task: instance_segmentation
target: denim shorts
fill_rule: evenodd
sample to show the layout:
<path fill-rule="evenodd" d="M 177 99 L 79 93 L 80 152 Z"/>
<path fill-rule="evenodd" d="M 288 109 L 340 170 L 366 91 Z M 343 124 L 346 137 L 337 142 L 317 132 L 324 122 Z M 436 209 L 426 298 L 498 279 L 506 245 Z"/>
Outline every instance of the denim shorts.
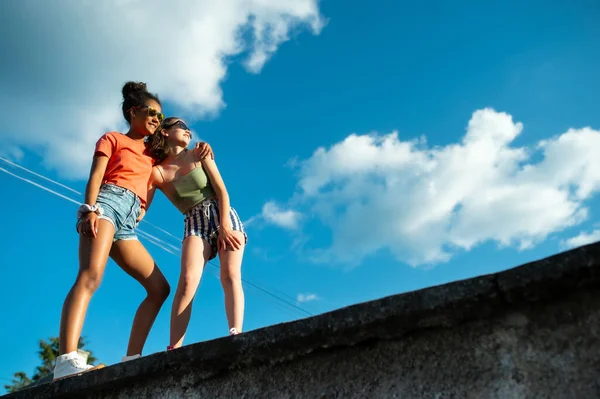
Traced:
<path fill-rule="evenodd" d="M 103 215 L 98 218 L 107 220 L 113 224 L 115 232 L 113 241 L 126 240 L 138 240 L 135 230 L 137 226 L 136 220 L 141 211 L 141 203 L 139 197 L 129 190 L 112 184 L 103 184 L 100 188 L 96 203 L 102 208 Z"/>
<path fill-rule="evenodd" d="M 203 201 L 195 206 L 185 214 L 184 240 L 190 236 L 197 236 L 208 242 L 211 246 L 212 251 L 209 260 L 217 256 L 217 243 L 218 233 L 220 226 L 220 220 L 218 202 L 216 199 L 212 198 Z M 238 231 L 244 233 L 245 242 L 247 242 L 247 236 L 244 230 L 243 224 L 234 208 L 230 207 L 230 220 L 233 231 Z"/>

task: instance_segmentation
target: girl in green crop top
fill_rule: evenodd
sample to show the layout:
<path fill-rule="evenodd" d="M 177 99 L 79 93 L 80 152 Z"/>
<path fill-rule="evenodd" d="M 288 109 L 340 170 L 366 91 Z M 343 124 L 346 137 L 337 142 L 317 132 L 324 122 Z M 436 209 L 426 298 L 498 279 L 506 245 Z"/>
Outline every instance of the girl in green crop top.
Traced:
<path fill-rule="evenodd" d="M 183 119 L 171 117 L 164 120 L 149 139 L 149 144 L 159 162 L 153 169 L 149 184 L 147 207 L 151 204 L 156 188 L 160 190 L 185 216 L 181 263 L 181 272 L 172 307 L 170 341 L 169 349 L 180 347 L 183 343 L 184 336 L 191 316 L 191 306 L 206 262 L 218 254 L 220 262 L 220 277 L 225 295 L 225 305 L 230 334 L 241 333 L 244 310 L 244 297 L 241 279 L 241 268 L 244 249 L 247 239 L 242 223 L 236 212 L 230 205 L 229 196 L 214 160 L 209 158 L 197 159 L 195 153 L 186 150 L 192 136 Z M 220 214 L 229 216 L 221 218 Z"/>

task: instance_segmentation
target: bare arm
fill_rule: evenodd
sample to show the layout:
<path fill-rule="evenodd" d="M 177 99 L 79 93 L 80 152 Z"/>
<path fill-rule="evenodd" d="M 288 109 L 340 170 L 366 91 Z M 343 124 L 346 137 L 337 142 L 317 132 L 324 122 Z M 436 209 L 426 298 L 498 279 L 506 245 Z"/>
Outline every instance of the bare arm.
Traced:
<path fill-rule="evenodd" d="M 151 205 L 157 188 L 160 189 L 158 185 L 162 178 L 159 173 L 156 165 L 152 170 L 148 183 L 147 193 L 147 197 L 145 207 L 141 208 L 140 214 L 136 221 L 139 223 L 147 213 L 149 208 Z"/>
<path fill-rule="evenodd" d="M 159 172 L 156 166 L 153 168 L 149 179 L 148 186 L 147 200 L 145 208 L 146 212 L 147 212 L 152 202 L 157 188 L 160 189 L 159 184 L 162 183 L 162 177 Z"/>
<path fill-rule="evenodd" d="M 85 195 L 85 203 L 91 205 L 95 205 L 100 188 L 106 169 L 109 159 L 107 156 L 102 155 L 94 156 L 90 172 L 90 176 L 88 182 L 86 186 Z"/>
<path fill-rule="evenodd" d="M 85 191 L 85 204 L 91 205 L 95 205 L 106 169 L 109 158 L 103 155 L 94 156 L 90 172 L 90 176 Z M 98 229 L 98 215 L 94 212 L 90 212 L 81 217 L 81 225 L 78 231 L 85 236 L 96 237 Z"/>
<path fill-rule="evenodd" d="M 218 248 L 221 250 L 226 250 L 229 246 L 235 250 L 240 248 L 242 244 L 238 237 L 233 234 L 233 227 L 231 223 L 230 212 L 230 199 L 223 180 L 213 159 L 207 157 L 207 158 L 202 159 L 202 164 L 213 187 L 219 203 L 220 225 L 218 243 Z"/>
<path fill-rule="evenodd" d="M 221 216 L 221 226 L 230 229 L 232 228 L 230 218 L 225 216 L 230 215 L 230 199 L 223 180 L 214 160 L 209 157 L 202 159 L 202 164 L 213 187 L 219 203 L 219 212 Z"/>

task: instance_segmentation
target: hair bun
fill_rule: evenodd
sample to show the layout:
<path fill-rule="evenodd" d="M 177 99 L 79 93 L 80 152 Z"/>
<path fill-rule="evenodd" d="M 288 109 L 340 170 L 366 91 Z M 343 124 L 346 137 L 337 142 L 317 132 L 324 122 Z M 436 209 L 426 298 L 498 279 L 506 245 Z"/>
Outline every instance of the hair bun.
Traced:
<path fill-rule="evenodd" d="M 142 82 L 137 82 L 129 81 L 123 86 L 122 91 L 123 97 L 124 99 L 132 97 L 136 97 L 141 93 L 146 93 L 147 91 L 147 87 L 146 83 Z"/>
<path fill-rule="evenodd" d="M 162 105 L 157 95 L 148 92 L 146 83 L 142 82 L 127 81 L 122 88 L 123 99 L 122 108 L 124 118 L 129 123 L 131 123 L 131 110 L 135 107 L 143 107 L 147 105 L 149 101 L 153 101 L 160 105 Z"/>

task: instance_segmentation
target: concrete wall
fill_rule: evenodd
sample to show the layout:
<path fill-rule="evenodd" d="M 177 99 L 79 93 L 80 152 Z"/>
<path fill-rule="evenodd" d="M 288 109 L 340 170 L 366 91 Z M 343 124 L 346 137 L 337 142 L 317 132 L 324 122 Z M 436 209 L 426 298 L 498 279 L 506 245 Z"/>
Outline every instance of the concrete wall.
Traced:
<path fill-rule="evenodd" d="M 296 322 L 278 325 L 240 335 L 192 345 L 167 353 L 160 353 L 65 380 L 28 389 L 7 397 L 14 398 L 134 398 L 138 397 L 175 398 L 554 398 L 600 398 L 600 244 L 594 244 L 494 275 L 485 276 L 365 303 Z"/>

